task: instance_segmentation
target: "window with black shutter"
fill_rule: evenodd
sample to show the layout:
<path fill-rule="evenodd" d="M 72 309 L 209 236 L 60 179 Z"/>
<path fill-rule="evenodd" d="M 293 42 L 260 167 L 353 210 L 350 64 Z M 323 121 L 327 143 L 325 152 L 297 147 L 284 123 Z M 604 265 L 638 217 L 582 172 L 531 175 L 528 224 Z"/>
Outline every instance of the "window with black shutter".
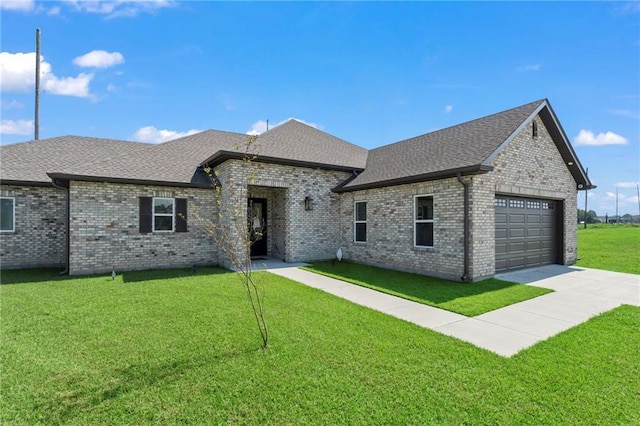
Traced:
<path fill-rule="evenodd" d="M 153 220 L 152 207 L 152 197 L 140 197 L 139 202 L 139 233 L 148 233 L 152 232 L 152 224 Z"/>
<path fill-rule="evenodd" d="M 176 226 L 175 232 L 187 232 L 188 228 L 187 227 L 187 199 L 181 199 L 179 198 L 175 200 L 176 212 L 176 216 L 175 220 Z"/>

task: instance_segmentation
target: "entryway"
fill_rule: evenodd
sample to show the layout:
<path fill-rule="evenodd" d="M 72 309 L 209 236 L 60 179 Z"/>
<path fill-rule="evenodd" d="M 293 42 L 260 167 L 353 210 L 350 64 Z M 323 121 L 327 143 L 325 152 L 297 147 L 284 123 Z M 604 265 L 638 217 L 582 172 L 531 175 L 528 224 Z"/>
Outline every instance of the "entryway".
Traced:
<path fill-rule="evenodd" d="M 250 253 L 252 259 L 259 258 L 266 258 L 268 254 L 268 243 L 267 204 L 267 198 L 249 198 L 247 207 L 248 227 L 249 238 L 251 242 Z"/>

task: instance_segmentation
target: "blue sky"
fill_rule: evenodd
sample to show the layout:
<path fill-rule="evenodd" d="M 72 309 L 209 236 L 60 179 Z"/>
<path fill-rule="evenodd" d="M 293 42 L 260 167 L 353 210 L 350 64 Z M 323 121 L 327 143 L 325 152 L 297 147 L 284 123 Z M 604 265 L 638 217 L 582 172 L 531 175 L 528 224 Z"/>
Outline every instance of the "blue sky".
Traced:
<path fill-rule="evenodd" d="M 271 126 L 293 117 L 368 149 L 487 115 L 543 98 L 549 99 L 577 153 L 598 188 L 589 192 L 589 208 L 601 214 L 615 215 L 615 193 L 618 189 L 619 213 L 639 214 L 636 191 L 640 170 L 640 3 L 608 2 L 442 2 L 331 2 L 256 2 L 88 1 L 42 2 L 3 0 L 0 4 L 2 82 L 1 87 L 1 144 L 24 141 L 33 138 L 35 27 L 42 30 L 42 58 L 41 139 L 68 134 L 158 142 L 199 130 L 215 129 L 239 132 L 263 131 L 268 119 Z M 584 193 L 580 193 L 579 204 L 584 206 Z"/>

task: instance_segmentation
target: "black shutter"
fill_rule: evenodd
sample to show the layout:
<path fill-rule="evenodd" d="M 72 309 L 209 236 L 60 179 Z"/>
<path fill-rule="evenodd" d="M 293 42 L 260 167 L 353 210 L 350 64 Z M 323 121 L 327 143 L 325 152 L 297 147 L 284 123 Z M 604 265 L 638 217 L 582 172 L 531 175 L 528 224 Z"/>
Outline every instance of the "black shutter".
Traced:
<path fill-rule="evenodd" d="M 178 198 L 175 199 L 176 211 L 175 224 L 176 222 L 176 232 L 187 232 L 187 199 Z"/>
<path fill-rule="evenodd" d="M 152 232 L 152 223 L 153 219 L 152 208 L 152 197 L 139 197 L 139 233 L 148 233 Z"/>

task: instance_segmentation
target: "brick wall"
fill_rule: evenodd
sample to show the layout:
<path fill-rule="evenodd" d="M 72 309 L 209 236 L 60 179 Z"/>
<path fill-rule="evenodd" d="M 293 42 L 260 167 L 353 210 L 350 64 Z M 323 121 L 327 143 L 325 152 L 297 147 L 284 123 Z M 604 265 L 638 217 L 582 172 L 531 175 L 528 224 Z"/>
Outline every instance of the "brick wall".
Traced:
<path fill-rule="evenodd" d="M 15 232 L 7 233 L 0 233 L 0 267 L 5 268 L 54 267 L 64 267 L 66 260 L 66 192 L 49 186 L 18 186 L 2 185 L 0 189 L 2 196 L 15 197 Z"/>
<path fill-rule="evenodd" d="M 218 259 L 213 240 L 204 231 L 202 227 L 216 219 L 213 189 L 175 188 L 167 187 L 72 181 L 70 184 L 71 206 L 70 274 L 80 274 L 110 272 L 114 267 L 115 271 L 190 266 L 194 264 L 203 265 L 218 264 Z M 139 197 L 155 197 L 153 196 L 182 198 L 186 198 L 188 207 L 188 233 L 152 233 L 140 234 L 139 229 Z"/>
<path fill-rule="evenodd" d="M 463 239 L 463 187 L 455 177 L 421 183 L 401 185 L 344 193 L 341 199 L 341 239 L 345 259 L 387 268 L 419 273 L 458 280 L 462 277 L 464 266 Z M 434 204 L 434 241 L 433 248 L 414 248 L 414 199 L 415 195 L 432 195 Z M 367 201 L 367 243 L 354 243 L 353 215 L 354 201 Z"/>
<path fill-rule="evenodd" d="M 247 197 L 266 195 L 271 218 L 272 234 L 273 238 L 270 242 L 271 254 L 280 257 L 283 245 L 284 260 L 291 262 L 308 261 L 333 258 L 340 244 L 340 225 L 336 217 L 339 211 L 339 196 L 330 190 L 349 177 L 351 173 L 343 172 L 254 162 L 247 164 L 240 160 L 229 160 L 216 167 L 216 173 L 221 184 L 221 195 L 224 214 L 223 221 L 224 225 L 234 237 L 228 240 L 237 242 L 237 224 L 246 223 L 246 209 Z M 312 210 L 305 210 L 304 203 L 305 196 L 312 198 Z M 230 267 L 229 259 L 221 258 L 221 262 L 225 267 Z M 242 255 L 241 246 L 236 246 L 238 255 Z"/>
<path fill-rule="evenodd" d="M 368 264 L 453 279 L 460 279 L 464 266 L 463 237 L 463 186 L 454 178 L 345 193 L 341 200 L 341 238 L 345 258 Z M 576 219 L 577 197 L 576 184 L 543 123 L 537 116 L 538 137 L 532 138 L 532 124 L 528 123 L 493 161 L 494 169 L 491 173 L 464 177 L 470 187 L 470 253 L 469 278 L 474 281 L 493 276 L 495 272 L 495 220 L 494 199 L 496 193 L 560 200 L 564 207 L 564 264 L 573 264 L 576 259 Z M 434 195 L 434 249 L 413 248 L 413 195 Z M 353 233 L 353 210 L 355 201 L 367 201 L 367 243 L 355 243 Z"/>
<path fill-rule="evenodd" d="M 577 196 L 576 183 L 551 138 L 541 119 L 536 117 L 538 132 L 537 138 L 532 138 L 532 126 L 530 122 L 493 161 L 494 170 L 490 174 L 494 182 L 495 193 L 555 199 L 563 203 L 564 213 L 564 248 L 563 252 L 564 264 L 575 264 L 577 253 Z"/>

